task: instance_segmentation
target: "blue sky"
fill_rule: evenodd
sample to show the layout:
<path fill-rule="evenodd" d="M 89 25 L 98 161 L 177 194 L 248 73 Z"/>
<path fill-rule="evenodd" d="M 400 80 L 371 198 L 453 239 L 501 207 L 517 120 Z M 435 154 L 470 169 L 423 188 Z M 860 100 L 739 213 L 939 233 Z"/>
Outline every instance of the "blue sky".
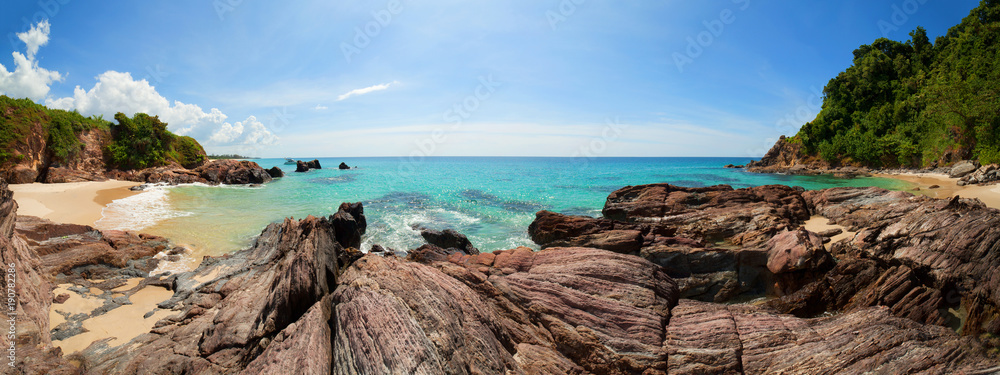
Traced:
<path fill-rule="evenodd" d="M 353 156 L 761 156 L 781 134 L 792 134 L 819 111 L 818 94 L 827 81 L 850 65 L 853 49 L 883 36 L 903 41 L 916 26 L 925 26 L 932 40 L 965 17 L 978 1 L 905 0 L 791 1 L 726 0 L 693 2 L 565 0 L 495 2 L 441 1 L 314 1 L 266 2 L 251 0 L 115 1 L 44 0 L 3 2 L 1 14 L 0 92 L 88 114 L 151 112 L 168 121 L 172 130 L 196 137 L 210 153 L 234 152 L 264 157 Z"/>

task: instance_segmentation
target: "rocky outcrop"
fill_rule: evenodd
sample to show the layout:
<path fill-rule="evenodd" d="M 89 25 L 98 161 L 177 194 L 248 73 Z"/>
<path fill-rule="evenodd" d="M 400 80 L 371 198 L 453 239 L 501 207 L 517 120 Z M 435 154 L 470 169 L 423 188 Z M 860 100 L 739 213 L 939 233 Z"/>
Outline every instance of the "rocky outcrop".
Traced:
<path fill-rule="evenodd" d="M 864 373 L 923 374 L 990 373 L 1000 370 L 998 362 L 988 357 L 980 345 L 973 339 L 959 336 L 946 328 L 922 324 L 894 316 L 885 308 L 867 308 L 829 318 L 807 319 L 777 314 L 764 308 L 748 305 L 725 305 L 683 300 L 673 310 L 664 345 L 668 357 L 668 373 L 673 374 L 769 374 L 774 373 L 797 374 L 859 374 Z"/>
<path fill-rule="evenodd" d="M 676 285 L 654 265 L 639 258 L 596 249 L 553 248 L 536 252 L 526 248 L 473 255 L 454 254 L 449 261 L 409 262 L 393 257 L 365 256 L 345 273 L 334 295 L 336 310 L 335 373 L 405 373 L 409 374 L 536 373 L 664 373 L 667 360 L 661 348 L 666 320 L 677 297 Z"/>
<path fill-rule="evenodd" d="M 850 178 L 862 176 L 869 176 L 872 172 L 866 167 L 858 163 L 853 163 L 848 160 L 837 161 L 832 163 L 823 159 L 816 155 L 808 155 L 803 151 L 801 142 L 781 135 L 774 146 L 758 161 L 751 161 L 745 165 L 745 169 L 750 172 L 761 173 L 776 173 L 800 175 L 807 175 L 828 174 L 843 178 Z"/>
<path fill-rule="evenodd" d="M 360 249 L 361 245 L 361 240 L 366 231 L 367 223 L 362 203 L 345 203 L 340 204 L 338 211 L 330 219 L 336 231 L 336 241 L 342 246 L 346 248 Z"/>
<path fill-rule="evenodd" d="M 280 178 L 284 177 L 284 172 L 277 166 L 275 166 L 271 168 L 266 170 L 268 174 L 269 175 L 273 178 Z"/>
<path fill-rule="evenodd" d="M 52 346 L 49 319 L 49 308 L 53 300 L 52 285 L 42 270 L 41 261 L 36 253 L 31 250 L 23 238 L 15 233 L 17 203 L 12 198 L 13 193 L 7 188 L 7 183 L 0 179 L 0 258 L 4 271 L 5 300 L 4 305 L 4 334 L 0 336 L 0 343 L 5 353 L 2 367 L 10 369 L 9 362 L 13 365 L 13 370 L 31 374 L 71 374 L 76 372 L 75 368 L 62 358 L 62 354 L 59 349 Z M 12 328 L 14 333 L 13 341 L 10 336 L 8 328 Z M 13 298 L 14 304 L 9 303 L 8 298 Z M 12 326 L 7 323 L 12 320 Z"/>
<path fill-rule="evenodd" d="M 479 250 L 475 248 L 466 236 L 452 229 L 446 229 L 442 231 L 420 228 L 420 235 L 430 244 L 446 249 L 455 249 L 463 252 L 466 254 L 478 254 Z"/>
<path fill-rule="evenodd" d="M 97 181 L 105 181 L 107 179 L 102 172 L 92 172 L 80 170 L 57 167 L 51 167 L 46 170 L 44 181 L 46 183 L 61 183 L 74 182 Z"/>
<path fill-rule="evenodd" d="M 126 171 L 115 170 L 107 173 L 108 177 L 115 179 L 148 183 L 165 183 L 170 185 L 193 183 L 220 184 L 259 184 L 269 182 L 273 179 L 269 173 L 253 161 L 225 159 L 211 161 L 193 170 L 185 169 L 177 165 L 144 169 L 136 171 L 132 170 Z"/>
<path fill-rule="evenodd" d="M 207 258 L 196 271 L 173 276 L 169 279 L 175 296 L 159 306 L 177 310 L 176 314 L 159 322 L 152 332 L 135 338 L 128 344 L 110 348 L 100 343 L 93 345 L 82 354 L 85 367 L 96 373 L 236 373 L 251 365 L 254 373 L 296 373 L 325 366 L 312 357 L 305 361 L 293 359 L 305 355 L 324 355 L 322 346 L 306 350 L 310 343 L 322 342 L 329 346 L 329 333 L 320 328 L 328 317 L 319 303 L 333 290 L 342 271 L 361 254 L 343 249 L 335 240 L 337 236 L 330 219 L 310 216 L 300 221 L 287 220 L 267 226 L 251 248 L 217 258 Z"/>
<path fill-rule="evenodd" d="M 209 183 L 234 184 L 258 184 L 270 182 L 272 178 L 268 173 L 255 162 L 244 160 L 216 160 L 205 164 L 194 170 L 202 178 Z"/>
<path fill-rule="evenodd" d="M 979 166 L 975 163 L 971 161 L 966 160 L 957 163 L 951 167 L 949 174 L 949 178 L 960 178 L 965 176 L 977 170 Z"/>
<path fill-rule="evenodd" d="M 311 169 L 322 169 L 322 168 L 318 159 L 314 159 L 314 160 L 306 162 L 299 160 L 296 163 L 296 172 L 306 172 Z"/>
<path fill-rule="evenodd" d="M 346 170 L 351 168 L 344 162 L 341 162 L 339 166 L 337 167 L 341 170 Z"/>
<path fill-rule="evenodd" d="M 989 184 L 1000 180 L 1000 165 L 994 164 L 986 165 L 980 167 L 973 172 L 967 174 L 960 179 L 957 183 L 960 186 L 975 184 Z"/>

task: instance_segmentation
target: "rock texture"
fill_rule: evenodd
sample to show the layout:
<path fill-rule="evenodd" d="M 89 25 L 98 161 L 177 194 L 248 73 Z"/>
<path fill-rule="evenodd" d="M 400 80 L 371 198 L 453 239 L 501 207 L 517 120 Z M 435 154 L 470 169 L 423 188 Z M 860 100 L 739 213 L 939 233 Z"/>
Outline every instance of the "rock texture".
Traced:
<path fill-rule="evenodd" d="M 60 349 L 52 347 L 49 319 L 49 308 L 53 299 L 52 286 L 42 269 L 41 261 L 36 253 L 31 250 L 23 238 L 15 233 L 17 203 L 12 198 L 13 194 L 8 188 L 6 182 L 0 179 L 0 258 L 4 271 L 5 301 L 3 305 L 4 334 L 0 336 L 0 345 L 5 349 L 3 368 L 10 370 L 9 363 L 13 363 L 13 370 L 29 374 L 71 374 L 76 372 L 75 368 L 62 358 Z M 14 321 L 13 326 L 14 336 L 12 341 L 9 336 L 10 320 Z M 13 354 L 8 350 L 12 347 L 16 348 Z M 13 298 L 15 302 L 11 304 L 9 298 Z"/>
<path fill-rule="evenodd" d="M 269 175 L 273 178 L 279 178 L 284 177 L 284 172 L 277 166 L 275 166 L 271 168 L 266 170 L 268 174 Z"/>
<path fill-rule="evenodd" d="M 337 167 L 341 170 L 346 170 L 351 168 L 344 162 L 341 162 L 339 166 Z"/>
<path fill-rule="evenodd" d="M 306 172 L 311 169 L 322 169 L 320 163 L 317 158 L 312 161 L 305 162 L 300 160 L 296 161 L 296 172 Z"/>
<path fill-rule="evenodd" d="M 461 251 L 467 254 L 478 254 L 479 250 L 475 248 L 466 236 L 452 229 L 446 229 L 442 231 L 438 231 L 424 228 L 420 230 L 420 235 L 430 244 L 446 249 L 453 249 Z"/>
<path fill-rule="evenodd" d="M 269 173 L 255 162 L 244 160 L 234 160 L 228 159 L 211 161 L 195 169 L 188 170 L 176 165 L 171 166 L 151 168 L 135 171 L 111 171 L 107 173 L 108 177 L 116 179 L 149 183 L 165 183 L 173 185 L 188 183 L 227 184 L 259 184 L 269 182 L 273 179 Z"/>
<path fill-rule="evenodd" d="M 981 166 L 973 172 L 967 174 L 959 180 L 958 185 L 961 186 L 973 184 L 989 184 L 1000 180 L 1000 165 L 994 164 Z"/>
<path fill-rule="evenodd" d="M 775 313 L 759 307 L 746 305 L 724 305 L 682 300 L 674 310 L 667 332 L 664 346 L 668 354 L 669 374 L 860 374 L 864 373 L 915 374 L 991 373 L 1000 370 L 999 363 L 988 358 L 974 339 L 960 337 L 946 328 L 920 324 L 907 319 L 895 317 L 885 308 L 867 308 L 830 318 L 804 319 Z"/>

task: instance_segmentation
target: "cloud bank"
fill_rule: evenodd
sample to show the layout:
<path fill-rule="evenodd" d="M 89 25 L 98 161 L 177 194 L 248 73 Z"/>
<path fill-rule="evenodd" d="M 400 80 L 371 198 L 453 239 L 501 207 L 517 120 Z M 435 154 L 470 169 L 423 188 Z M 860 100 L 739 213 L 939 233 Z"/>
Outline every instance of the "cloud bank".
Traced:
<path fill-rule="evenodd" d="M 32 27 L 28 32 L 16 34 L 27 46 L 27 56 L 14 51 L 15 71 L 10 73 L 0 64 L 0 93 L 17 98 L 26 97 L 40 103 L 44 98 L 44 104 L 51 108 L 78 111 L 85 116 L 101 115 L 110 120 L 118 111 L 130 116 L 140 112 L 158 116 L 169 125 L 170 130 L 178 134 L 192 136 L 207 146 L 247 146 L 256 147 L 276 144 L 278 137 L 253 116 L 236 123 L 225 122 L 228 116 L 216 108 L 206 111 L 197 105 L 168 100 L 157 92 L 145 79 L 136 80 L 127 72 L 107 71 L 97 76 L 95 85 L 87 91 L 77 85 L 71 97 L 55 98 L 47 97 L 51 83 L 62 80 L 62 75 L 39 67 L 35 57 L 39 48 L 48 42 L 50 26 L 47 19 Z"/>

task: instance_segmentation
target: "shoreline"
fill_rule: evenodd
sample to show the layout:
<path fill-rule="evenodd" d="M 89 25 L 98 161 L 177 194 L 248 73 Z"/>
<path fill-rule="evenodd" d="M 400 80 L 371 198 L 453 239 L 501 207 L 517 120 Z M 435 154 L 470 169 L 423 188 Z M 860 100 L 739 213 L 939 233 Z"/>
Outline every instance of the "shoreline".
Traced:
<path fill-rule="evenodd" d="M 13 192 L 13 199 L 18 203 L 18 215 L 35 216 L 55 222 L 94 226 L 96 222 L 102 218 L 104 208 L 113 201 L 142 193 L 128 189 L 141 184 L 137 182 L 115 180 L 101 181 L 46 184 L 42 183 L 20 184 L 14 184 L 8 185 Z"/>
<path fill-rule="evenodd" d="M 875 177 L 895 179 L 913 184 L 920 190 L 910 189 L 906 191 L 917 195 L 922 195 L 938 199 L 959 196 L 963 198 L 976 198 L 991 208 L 1000 209 L 1000 184 L 988 185 L 971 185 L 961 186 L 957 184 L 960 178 L 952 178 L 945 174 L 920 172 L 914 173 L 887 173 L 882 172 L 871 174 Z M 932 185 L 940 186 L 931 190 Z"/>

